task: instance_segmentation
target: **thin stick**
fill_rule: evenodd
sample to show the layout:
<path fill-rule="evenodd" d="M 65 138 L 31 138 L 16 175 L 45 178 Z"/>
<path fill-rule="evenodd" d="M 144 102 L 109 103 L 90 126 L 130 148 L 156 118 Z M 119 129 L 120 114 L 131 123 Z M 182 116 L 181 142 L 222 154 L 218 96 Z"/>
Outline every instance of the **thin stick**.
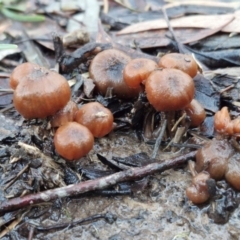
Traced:
<path fill-rule="evenodd" d="M 172 132 L 176 129 L 179 124 L 186 116 L 186 112 L 184 112 L 182 116 L 178 119 L 172 128 L 171 131 Z"/>
<path fill-rule="evenodd" d="M 163 137 L 163 135 L 166 129 L 167 124 L 167 120 L 165 119 L 164 119 L 161 130 L 155 144 L 152 156 L 152 158 L 156 158 L 159 148 L 160 145 Z"/>
<path fill-rule="evenodd" d="M 114 185 L 120 182 L 135 180 L 157 172 L 162 172 L 166 170 L 180 165 L 195 157 L 197 151 L 193 151 L 184 155 L 176 157 L 170 160 L 159 163 L 154 163 L 141 167 L 135 168 L 131 168 L 125 171 L 118 172 L 105 177 L 100 178 L 79 183 L 79 184 L 70 185 L 65 187 L 48 190 L 46 191 L 28 195 L 23 197 L 19 197 L 8 200 L 3 201 L 0 205 L 0 214 L 1 214 L 31 205 L 51 201 L 60 198 L 80 195 L 87 192 L 92 191 L 103 189 Z"/>

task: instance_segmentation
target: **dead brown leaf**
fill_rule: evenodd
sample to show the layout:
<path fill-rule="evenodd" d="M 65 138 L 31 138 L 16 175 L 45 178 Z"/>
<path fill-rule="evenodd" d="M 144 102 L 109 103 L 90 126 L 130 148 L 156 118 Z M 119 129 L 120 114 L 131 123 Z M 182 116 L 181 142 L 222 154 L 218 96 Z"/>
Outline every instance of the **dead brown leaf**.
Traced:
<path fill-rule="evenodd" d="M 227 22 L 229 22 L 233 19 L 234 15 L 237 19 L 238 15 L 238 12 L 234 14 L 212 15 L 201 15 L 182 17 L 170 20 L 170 23 L 173 28 L 198 28 L 217 29 L 222 26 Z M 163 19 L 157 19 L 159 20 L 154 20 L 137 23 L 125 28 L 117 33 L 118 35 L 141 32 L 149 30 L 164 29 L 168 27 L 166 21 Z M 233 23 L 231 21 L 224 29 L 224 31 L 230 29 L 229 25 Z M 238 24 L 238 28 L 236 28 L 234 32 L 240 32 L 240 27 Z M 234 20 L 234 24 L 236 24 L 235 22 Z M 240 14 L 239 17 L 240 19 Z"/>

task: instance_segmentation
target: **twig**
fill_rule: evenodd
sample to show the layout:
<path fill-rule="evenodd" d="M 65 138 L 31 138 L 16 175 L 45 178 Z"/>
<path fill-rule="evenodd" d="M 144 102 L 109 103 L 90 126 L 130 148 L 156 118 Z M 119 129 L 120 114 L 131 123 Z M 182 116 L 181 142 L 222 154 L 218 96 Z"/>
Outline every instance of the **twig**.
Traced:
<path fill-rule="evenodd" d="M 18 178 L 20 176 L 27 170 L 30 164 L 29 162 L 28 164 L 14 177 L 15 178 L 6 185 L 5 186 L 3 189 L 5 190 L 13 184 Z"/>
<path fill-rule="evenodd" d="M 76 184 L 50 190 L 34 194 L 31 194 L 23 197 L 19 197 L 8 200 L 3 201 L 0 205 L 0 214 L 1 214 L 31 205 L 44 202 L 50 201 L 59 198 L 74 196 L 91 191 L 103 189 L 114 185 L 120 182 L 128 181 L 138 179 L 157 172 L 162 172 L 166 170 L 180 165 L 195 157 L 197 151 L 193 151 L 187 154 L 159 163 L 154 163 L 147 165 L 143 167 L 133 168 L 123 171 L 104 177 L 93 180 L 83 182 Z"/>
<path fill-rule="evenodd" d="M 15 90 L 11 89 L 0 88 L 0 92 L 11 93 L 15 92 L 13 91 Z"/>
<path fill-rule="evenodd" d="M 9 110 L 10 109 L 14 107 L 13 104 L 9 104 L 8 106 L 0 110 L 0 113 L 2 113 Z"/>
<path fill-rule="evenodd" d="M 231 85 L 221 90 L 219 93 L 222 94 L 227 91 L 233 88 L 234 88 L 234 84 Z"/>
<path fill-rule="evenodd" d="M 165 119 L 164 119 L 161 129 L 161 130 L 155 144 L 152 156 L 152 158 L 156 158 L 159 148 L 160 145 L 163 137 L 163 135 L 166 129 L 167 124 L 167 120 Z"/>
<path fill-rule="evenodd" d="M 51 226 L 45 226 L 47 227 L 41 226 L 35 226 L 35 228 L 39 231 L 47 231 L 60 229 L 64 228 L 68 228 L 68 229 L 77 225 L 79 225 L 87 223 L 96 221 L 100 219 L 104 219 L 108 222 L 114 222 L 116 219 L 117 218 L 113 215 L 109 213 L 105 213 L 107 214 L 98 214 L 88 217 L 84 219 L 79 220 L 71 222 L 59 224 Z"/>
<path fill-rule="evenodd" d="M 167 22 L 168 28 L 170 32 L 172 35 L 173 39 L 176 43 L 178 48 L 178 52 L 179 50 L 180 54 L 183 50 L 182 49 L 182 44 L 180 44 L 180 42 L 178 40 L 177 36 L 176 36 L 174 31 L 172 27 L 167 14 L 166 9 L 164 6 L 162 9 L 161 9 L 166 22 Z"/>
<path fill-rule="evenodd" d="M 103 11 L 106 15 L 108 13 L 109 9 L 109 4 L 108 0 L 105 0 L 103 1 L 104 5 Z"/>
<path fill-rule="evenodd" d="M 30 226 L 28 237 L 28 240 L 32 240 L 34 236 L 34 234 L 35 226 Z"/>
<path fill-rule="evenodd" d="M 182 116 L 178 119 L 172 128 L 171 131 L 172 132 L 176 129 L 179 124 L 186 116 L 186 112 L 184 112 Z"/>

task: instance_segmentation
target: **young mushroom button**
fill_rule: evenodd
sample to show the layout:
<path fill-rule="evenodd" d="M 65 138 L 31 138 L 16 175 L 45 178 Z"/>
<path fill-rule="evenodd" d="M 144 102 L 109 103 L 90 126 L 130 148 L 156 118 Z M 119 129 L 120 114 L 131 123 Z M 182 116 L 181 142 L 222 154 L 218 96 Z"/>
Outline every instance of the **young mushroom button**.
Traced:
<path fill-rule="evenodd" d="M 185 108 L 185 110 L 191 121 L 191 124 L 189 124 L 193 127 L 197 127 L 204 121 L 206 117 L 206 113 L 204 109 L 200 103 L 196 100 L 194 98 L 189 105 Z"/>
<path fill-rule="evenodd" d="M 58 128 L 58 129 L 55 134 L 54 139 L 54 143 L 56 150 L 61 156 L 70 161 L 75 160 L 77 160 L 86 155 L 93 147 L 94 142 L 94 138 L 91 132 L 84 126 L 75 122 L 70 122 Z"/>
<path fill-rule="evenodd" d="M 96 137 L 102 137 L 106 135 L 112 130 L 113 126 L 113 116 L 111 112 L 111 111 L 106 108 L 101 104 L 96 102 L 91 102 L 93 103 L 88 103 L 82 106 L 76 113 L 75 117 L 75 121 L 85 126 L 91 131 L 95 138 Z"/>
<path fill-rule="evenodd" d="M 28 119 L 39 118 L 43 118 L 54 115 L 56 112 L 64 107 L 70 99 L 71 91 L 67 81 L 64 77 L 59 74 L 55 72 L 39 66 L 35 64 L 30 65 L 32 64 L 22 64 L 17 67 L 13 72 L 10 78 L 10 83 L 12 87 L 15 87 L 13 98 L 13 102 L 16 109 L 24 118 Z"/>
<path fill-rule="evenodd" d="M 31 72 L 35 71 L 34 69 L 39 67 L 38 65 L 33 63 L 27 62 L 21 64 L 13 70 L 13 71 L 10 76 L 10 87 L 15 90 L 18 84 L 26 78 Z"/>
<path fill-rule="evenodd" d="M 196 76 L 198 69 L 197 63 L 195 61 L 191 55 L 176 53 L 170 53 L 165 55 L 160 59 L 160 60 L 158 64 L 160 67 L 165 68 L 173 68 L 178 69 L 186 73 L 193 78 L 194 77 Z"/>
<path fill-rule="evenodd" d="M 100 94 L 105 95 L 108 89 L 112 88 L 113 94 L 120 98 L 133 98 L 137 96 L 140 91 L 140 88 L 133 89 L 128 87 L 123 78 L 123 70 L 126 65 L 131 59 L 128 55 L 118 50 L 114 49 L 110 49 L 99 53 L 95 56 L 90 65 L 89 72 L 90 76 L 94 81 L 97 90 Z"/>
<path fill-rule="evenodd" d="M 55 114 L 52 117 L 50 122 L 52 127 L 58 127 L 63 125 L 69 122 L 75 121 L 74 120 L 74 118 L 76 113 L 78 109 L 78 107 L 76 103 L 72 101 L 69 101 L 65 106 L 64 108 L 60 110 Z"/>
<path fill-rule="evenodd" d="M 189 199 L 190 200 L 195 204 L 200 204 L 205 202 L 209 199 L 210 195 L 208 189 L 207 180 L 211 179 L 210 178 L 209 174 L 205 172 L 202 172 L 193 177 L 193 178 L 191 186 L 189 186 L 186 190 L 186 194 Z"/>
<path fill-rule="evenodd" d="M 175 111 L 183 109 L 188 105 L 189 105 L 192 100 L 194 96 L 194 91 L 195 91 L 193 79 L 187 74 L 179 70 L 175 69 L 157 69 L 150 74 L 146 82 L 145 87 L 146 92 L 148 100 L 153 107 L 158 111 Z"/>
<path fill-rule="evenodd" d="M 216 131 L 222 134 L 227 135 L 233 135 L 233 122 L 231 120 L 229 112 L 227 107 L 223 107 L 223 108 L 215 113 L 214 118 L 214 127 Z"/>
<path fill-rule="evenodd" d="M 141 83 L 145 84 L 145 81 L 152 71 L 158 68 L 158 66 L 153 60 L 142 58 L 138 58 L 130 61 L 125 67 L 123 71 L 123 74 L 124 80 L 129 87 L 134 88 L 139 88 L 139 87 Z"/>

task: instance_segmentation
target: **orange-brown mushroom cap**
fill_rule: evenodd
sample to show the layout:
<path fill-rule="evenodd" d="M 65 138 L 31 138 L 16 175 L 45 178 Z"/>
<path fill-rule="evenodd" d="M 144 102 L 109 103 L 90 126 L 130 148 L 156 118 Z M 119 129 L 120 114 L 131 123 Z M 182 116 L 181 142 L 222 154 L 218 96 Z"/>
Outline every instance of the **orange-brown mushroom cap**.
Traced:
<path fill-rule="evenodd" d="M 97 102 L 91 102 L 93 103 L 88 103 L 82 106 L 76 113 L 75 117 L 75 121 L 85 126 L 91 131 L 95 138 L 96 137 L 102 137 L 106 135 L 112 130 L 113 126 L 113 116 L 110 110 L 106 108 L 101 104 Z"/>
<path fill-rule="evenodd" d="M 141 88 L 134 89 L 128 87 L 123 78 L 123 70 L 126 65 L 131 59 L 128 55 L 116 49 L 108 49 L 97 54 L 92 61 L 90 65 L 89 72 L 90 76 L 94 81 L 97 90 L 100 94 L 105 95 L 108 88 L 112 88 L 114 94 L 120 98 L 132 98 L 137 96 Z"/>
<path fill-rule="evenodd" d="M 73 160 L 77 160 L 86 155 L 93 147 L 94 142 L 94 138 L 91 132 L 84 126 L 78 123 L 74 122 L 70 122 L 58 128 L 58 129 L 55 134 L 54 139 L 54 143 L 56 150 L 60 155 L 68 160 L 72 161 Z"/>
<path fill-rule="evenodd" d="M 221 110 L 216 112 L 214 116 L 214 127 L 217 132 L 229 135 L 232 135 L 233 133 L 233 123 L 231 121 L 230 115 L 227 107 L 223 107 Z"/>
<path fill-rule="evenodd" d="M 34 71 L 34 69 L 39 67 L 38 65 L 30 62 L 25 62 L 16 67 L 13 71 L 10 76 L 10 87 L 15 90 L 18 84 L 26 78 L 30 72 Z"/>
<path fill-rule="evenodd" d="M 167 68 L 173 68 L 178 69 L 186 73 L 190 76 L 192 77 L 196 76 L 198 69 L 197 63 L 196 62 L 191 55 L 184 54 L 178 53 L 171 53 L 164 55 L 160 60 L 158 64 L 160 67 Z"/>
<path fill-rule="evenodd" d="M 235 189 L 240 190 L 240 162 L 239 164 L 240 154 L 238 153 L 236 153 L 229 159 L 225 175 L 226 181 L 232 185 Z"/>
<path fill-rule="evenodd" d="M 187 114 L 190 118 L 191 120 L 191 124 L 189 124 L 193 127 L 197 127 L 204 121 L 206 117 L 206 113 L 204 109 L 200 103 L 197 100 L 193 99 L 189 105 L 185 108 L 185 110 Z"/>
<path fill-rule="evenodd" d="M 157 69 L 159 67 L 158 66 L 153 60 L 142 58 L 137 58 L 132 60 L 124 67 L 123 74 L 124 80 L 129 87 L 134 88 L 138 88 L 141 83 L 145 84 L 144 83 L 144 82 L 153 70 Z"/>
<path fill-rule="evenodd" d="M 73 122 L 74 120 L 75 115 L 78 109 L 78 107 L 76 103 L 70 100 L 64 107 L 64 108 L 60 110 L 55 114 L 52 117 L 50 122 L 52 127 L 58 127 L 63 125 L 67 123 L 68 122 Z"/>
<path fill-rule="evenodd" d="M 64 77 L 57 73 L 35 64 L 33 68 L 29 68 L 29 72 L 25 72 L 26 76 L 22 79 L 19 79 L 18 84 L 14 92 L 13 101 L 14 105 L 16 109 L 23 117 L 27 119 L 38 118 L 43 118 L 54 115 L 56 112 L 64 107 L 70 99 L 71 91 L 67 81 Z M 26 67 L 20 65 L 16 68 Z"/>
<path fill-rule="evenodd" d="M 179 70 L 175 69 L 159 69 L 152 72 L 147 79 L 145 85 L 145 89 L 147 96 L 148 100 L 153 107 L 158 111 L 174 111 L 183 109 L 193 100 L 194 94 L 195 89 L 193 79 L 187 74 Z"/>
<path fill-rule="evenodd" d="M 186 194 L 189 199 L 195 204 L 200 204 L 205 202 L 209 199 L 210 195 L 208 189 L 207 180 L 210 179 L 210 175 L 209 174 L 205 172 L 202 172 L 193 177 L 192 183 L 193 184 L 186 189 Z"/>

